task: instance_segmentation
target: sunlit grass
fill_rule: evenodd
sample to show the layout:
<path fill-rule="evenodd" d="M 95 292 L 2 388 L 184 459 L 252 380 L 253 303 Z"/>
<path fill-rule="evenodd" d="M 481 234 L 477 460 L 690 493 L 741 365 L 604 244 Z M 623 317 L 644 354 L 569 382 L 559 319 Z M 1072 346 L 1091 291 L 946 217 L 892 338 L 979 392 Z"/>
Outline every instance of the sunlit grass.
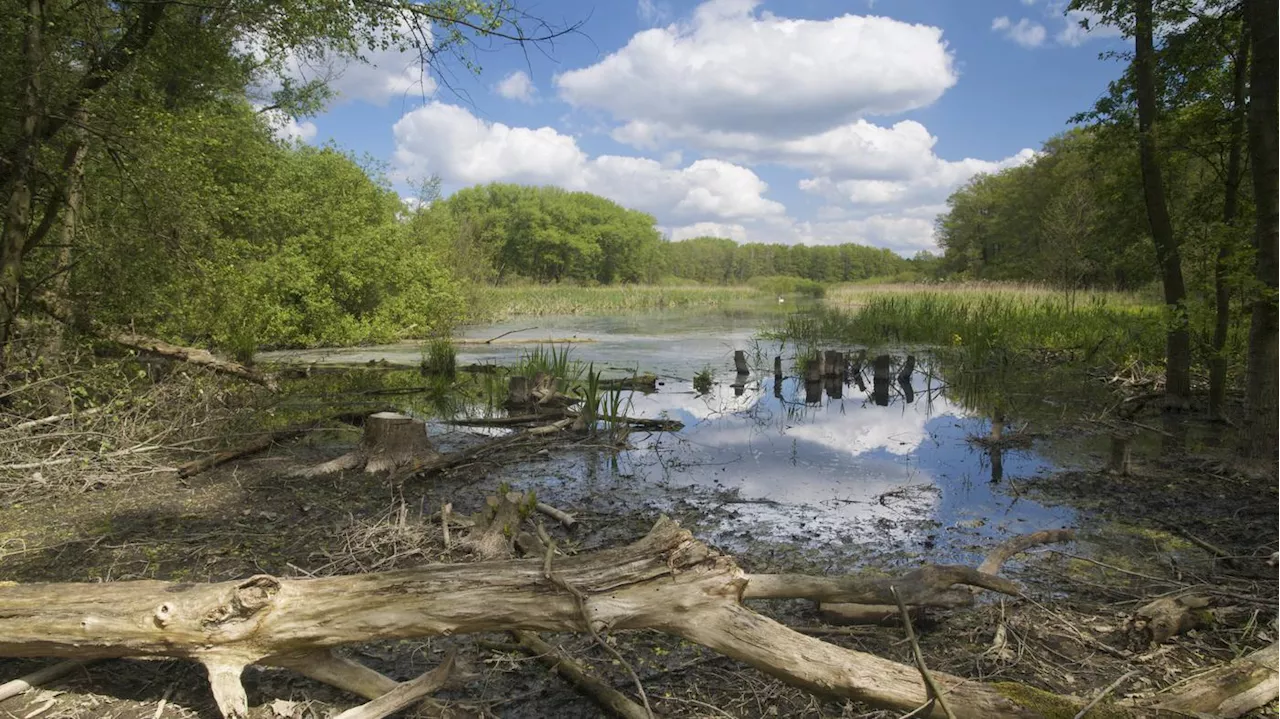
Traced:
<path fill-rule="evenodd" d="M 590 287 L 567 285 L 530 285 L 518 286 L 489 287 L 478 290 L 476 306 L 472 308 L 472 321 L 496 321 L 517 316 L 571 315 L 579 314 L 599 315 L 701 307 L 709 308 L 754 301 L 772 300 L 773 296 L 764 290 L 745 286 L 658 286 L 636 285 Z"/>
<path fill-rule="evenodd" d="M 1134 359 L 1154 360 L 1162 357 L 1165 325 L 1163 307 L 1136 294 L 1094 291 L 1069 294 L 1034 285 L 988 284 L 843 286 L 831 290 L 821 310 L 791 315 L 779 332 L 792 340 L 815 344 L 832 341 L 870 346 L 916 344 L 949 348 L 977 362 L 1030 350 L 1070 351 L 1070 357 L 1087 361 Z"/>

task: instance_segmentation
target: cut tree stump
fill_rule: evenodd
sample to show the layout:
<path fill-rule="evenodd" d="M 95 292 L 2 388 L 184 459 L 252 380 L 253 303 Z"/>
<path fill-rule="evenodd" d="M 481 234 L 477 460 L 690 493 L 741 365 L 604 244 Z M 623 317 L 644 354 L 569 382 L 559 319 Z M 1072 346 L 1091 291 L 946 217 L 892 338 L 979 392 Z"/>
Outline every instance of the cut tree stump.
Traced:
<path fill-rule="evenodd" d="M 386 411 L 371 414 L 364 423 L 364 435 L 358 448 L 354 451 L 300 472 L 301 476 L 311 477 L 362 468 L 369 473 L 392 471 L 417 463 L 428 461 L 438 456 L 429 443 L 425 422 L 409 416 L 393 412 Z"/>

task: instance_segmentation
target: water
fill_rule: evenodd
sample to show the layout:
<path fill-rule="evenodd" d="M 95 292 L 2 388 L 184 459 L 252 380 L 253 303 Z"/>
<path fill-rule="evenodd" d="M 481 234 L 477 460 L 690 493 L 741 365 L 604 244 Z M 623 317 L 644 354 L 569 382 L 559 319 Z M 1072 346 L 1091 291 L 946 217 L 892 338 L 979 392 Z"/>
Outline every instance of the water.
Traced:
<path fill-rule="evenodd" d="M 618 491 L 661 506 L 664 493 L 694 488 L 707 504 L 734 510 L 721 536 L 747 541 L 767 536 L 801 545 L 887 541 L 929 552 L 935 559 L 971 560 L 975 548 L 1009 534 L 1070 525 L 1075 521 L 1070 509 L 1045 507 L 1018 496 L 1019 479 L 1060 469 L 1069 461 L 1050 459 L 1041 443 L 993 451 L 981 444 L 992 428 L 993 405 L 1005 416 L 1006 436 L 1013 435 L 1020 424 L 1059 412 L 1056 402 L 1036 387 L 986 402 L 944 380 L 944 370 L 924 352 L 909 384 L 895 382 L 877 392 L 869 366 L 843 383 L 836 379 L 816 393 L 794 374 L 796 348 L 755 338 L 762 324 L 758 315 L 691 311 L 618 317 L 551 317 L 471 328 L 464 337 L 487 338 L 537 325 L 507 337 L 574 338 L 591 341 L 574 344 L 572 358 L 620 373 L 652 372 L 665 379 L 656 393 L 628 393 L 626 415 L 680 420 L 686 426 L 678 433 L 633 432 L 628 439 L 631 448 L 616 455 L 604 451 L 577 458 L 577 470 L 559 470 L 530 478 L 533 483 L 572 485 L 595 482 L 606 476 Z M 373 359 L 415 365 L 421 356 L 417 344 L 289 354 L 292 361 L 363 362 Z M 461 345 L 458 363 L 512 363 L 532 345 Z M 746 349 L 759 369 L 741 383 L 731 367 L 734 349 Z M 693 390 L 693 374 L 713 367 L 715 383 L 705 395 Z M 782 355 L 787 376 L 778 382 L 772 374 L 773 356 Z"/>

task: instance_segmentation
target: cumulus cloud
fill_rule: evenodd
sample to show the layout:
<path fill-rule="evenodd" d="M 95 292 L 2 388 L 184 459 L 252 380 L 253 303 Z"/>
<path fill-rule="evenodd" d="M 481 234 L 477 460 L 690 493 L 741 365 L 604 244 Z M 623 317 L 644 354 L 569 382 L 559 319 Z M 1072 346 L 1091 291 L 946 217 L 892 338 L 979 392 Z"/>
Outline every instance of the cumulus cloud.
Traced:
<path fill-rule="evenodd" d="M 1105 23 L 1100 15 L 1089 11 L 1073 10 L 1064 10 L 1059 4 L 1056 11 L 1062 16 L 1063 26 L 1055 36 L 1055 40 L 1062 45 L 1074 47 L 1080 46 L 1090 39 L 1095 39 L 1121 37 L 1122 33 L 1121 29 Z M 1089 25 L 1087 30 L 1084 25 Z"/>
<path fill-rule="evenodd" d="M 509 74 L 495 86 L 495 90 L 501 97 L 527 103 L 531 103 L 535 100 L 536 88 L 528 74 L 523 71 L 514 71 Z"/>
<path fill-rule="evenodd" d="M 309 121 L 299 121 L 295 118 L 281 111 L 273 109 L 263 110 L 261 105 L 256 105 L 254 109 L 258 109 L 270 127 L 276 138 L 286 143 L 303 142 L 308 142 L 317 135 L 318 129 L 314 123 Z"/>
<path fill-rule="evenodd" d="M 613 155 L 589 156 L 579 148 L 575 139 L 549 127 L 525 128 L 484 121 L 458 106 L 434 102 L 404 115 L 393 128 L 396 144 L 394 160 L 398 173 L 404 176 L 440 175 L 446 183 L 466 185 L 499 181 L 532 184 L 550 184 L 573 190 L 586 190 L 656 215 L 662 223 L 681 224 L 783 215 L 784 206 L 763 196 L 769 188 L 752 170 L 722 160 L 700 159 L 684 167 L 672 167 L 653 159 Z"/>
<path fill-rule="evenodd" d="M 1000 33 L 1020 46 L 1027 48 L 1033 48 L 1041 46 L 1045 41 L 1047 33 L 1046 28 L 1042 25 L 1025 18 L 1020 19 L 1014 24 L 1006 15 L 994 19 L 991 26 L 992 30 Z"/>
<path fill-rule="evenodd" d="M 291 52 L 279 59 L 279 73 L 297 85 L 317 80 L 325 81 L 333 91 L 337 102 L 359 100 L 383 107 L 394 98 L 430 97 L 438 88 L 419 52 L 411 48 L 401 49 L 392 44 L 387 48 L 375 47 L 362 50 L 362 59 L 335 52 L 324 52 L 308 55 Z M 267 60 L 267 54 L 260 39 L 250 37 L 237 44 L 242 53 L 260 62 Z M 282 87 L 280 76 L 263 76 L 254 89 L 258 94 L 268 94 Z M 410 32 L 408 26 L 402 26 L 398 32 L 419 36 L 417 41 L 431 43 L 430 35 L 423 39 L 419 31 Z"/>
<path fill-rule="evenodd" d="M 632 144 L 642 145 L 664 135 L 718 132 L 798 137 L 870 115 L 899 113 L 931 104 L 958 80 L 952 57 L 937 28 L 873 16 L 844 15 L 827 20 L 790 19 L 756 11 L 759 0 L 711 0 L 699 6 L 689 21 L 639 32 L 623 47 L 592 66 L 563 73 L 555 79 L 561 97 L 576 107 L 600 109 L 629 124 Z"/>
<path fill-rule="evenodd" d="M 891 206 L 905 211 L 921 205 L 936 205 L 941 203 L 953 192 L 974 176 L 981 173 L 990 173 L 1026 163 L 1037 155 L 1032 149 L 1024 149 L 1014 155 L 995 162 L 970 158 L 957 161 L 948 161 L 931 155 L 924 165 L 909 177 L 898 179 L 862 179 L 832 180 L 829 176 L 802 180 L 799 184 L 801 189 L 830 199 L 844 201 L 864 208 Z"/>
<path fill-rule="evenodd" d="M 670 18 L 672 14 L 669 4 L 665 2 L 656 2 L 653 0 L 639 0 L 637 4 L 636 11 L 637 17 L 645 24 L 650 26 L 662 24 L 666 23 Z"/>
<path fill-rule="evenodd" d="M 671 228 L 664 228 L 671 240 L 678 241 L 698 237 L 714 237 L 727 238 L 741 243 L 747 241 L 748 233 L 747 228 L 740 224 L 731 224 L 712 222 L 699 222 L 693 224 Z"/>

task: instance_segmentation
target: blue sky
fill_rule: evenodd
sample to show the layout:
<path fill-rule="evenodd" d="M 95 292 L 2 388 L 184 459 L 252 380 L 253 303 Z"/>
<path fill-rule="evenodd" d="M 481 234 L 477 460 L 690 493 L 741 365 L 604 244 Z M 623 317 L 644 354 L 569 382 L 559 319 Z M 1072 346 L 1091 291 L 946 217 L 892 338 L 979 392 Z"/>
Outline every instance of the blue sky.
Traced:
<path fill-rule="evenodd" d="M 443 69 L 451 87 L 420 71 L 415 56 L 390 51 L 371 53 L 369 65 L 346 65 L 331 83 L 339 95 L 322 115 L 288 121 L 282 132 L 314 144 L 329 143 L 382 161 L 402 194 L 410 195 L 412 181 L 438 174 L 446 191 L 490 181 L 546 184 L 591 191 L 654 215 L 660 228 L 675 240 L 708 233 L 744 241 L 820 244 L 860 242 L 904 253 L 933 249 L 932 225 L 948 194 L 974 175 L 1027 161 L 1044 140 L 1066 128 L 1069 116 L 1090 106 L 1122 68 L 1098 53 L 1123 47 L 1123 39 L 1104 26 L 1086 34 L 1060 0 L 710 0 L 701 3 L 672 0 L 537 0 L 520 4 L 529 13 L 559 23 L 585 21 L 578 33 L 541 50 L 499 46 L 476 55 L 483 72 L 476 77 L 456 65 Z"/>

